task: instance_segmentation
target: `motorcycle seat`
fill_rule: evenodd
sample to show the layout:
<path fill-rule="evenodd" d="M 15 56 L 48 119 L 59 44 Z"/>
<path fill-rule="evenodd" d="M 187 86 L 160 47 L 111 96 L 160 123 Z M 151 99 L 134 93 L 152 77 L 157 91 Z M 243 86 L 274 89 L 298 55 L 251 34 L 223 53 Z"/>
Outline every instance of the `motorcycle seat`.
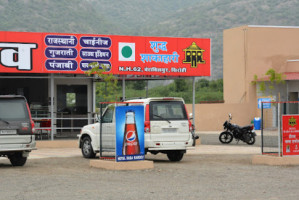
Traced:
<path fill-rule="evenodd" d="M 251 130 L 252 126 L 253 125 L 250 125 L 246 126 L 240 127 L 241 129 L 250 130 Z"/>

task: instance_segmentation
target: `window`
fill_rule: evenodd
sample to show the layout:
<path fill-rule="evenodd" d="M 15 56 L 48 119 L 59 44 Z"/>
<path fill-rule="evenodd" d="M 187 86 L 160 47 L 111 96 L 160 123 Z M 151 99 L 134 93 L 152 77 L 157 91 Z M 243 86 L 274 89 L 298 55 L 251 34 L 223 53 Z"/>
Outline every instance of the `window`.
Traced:
<path fill-rule="evenodd" d="M 68 108 L 71 108 L 76 106 L 76 93 L 66 93 L 66 103 Z"/>
<path fill-rule="evenodd" d="M 186 120 L 187 118 L 187 116 L 183 102 L 179 101 L 154 101 L 150 103 L 150 120 L 159 120 L 163 119 L 174 120 Z"/>
<path fill-rule="evenodd" d="M 25 104 L 24 100 L 14 100 L 8 99 L 10 100 L 2 99 L 4 100 L 0 100 L 0 119 L 7 120 L 20 120 L 27 119 L 29 118 L 27 112 L 26 104 Z"/>
<path fill-rule="evenodd" d="M 111 106 L 107 108 L 105 113 L 103 115 L 102 119 L 102 123 L 112 123 L 113 121 L 114 106 Z"/>

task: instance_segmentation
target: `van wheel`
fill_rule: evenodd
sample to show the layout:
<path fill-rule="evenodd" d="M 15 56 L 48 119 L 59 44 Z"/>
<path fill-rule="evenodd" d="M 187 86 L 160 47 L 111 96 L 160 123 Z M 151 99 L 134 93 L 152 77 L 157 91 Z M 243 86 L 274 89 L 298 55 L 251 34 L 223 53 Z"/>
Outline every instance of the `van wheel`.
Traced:
<path fill-rule="evenodd" d="M 27 157 L 23 157 L 22 152 L 18 152 L 14 153 L 13 155 L 11 155 L 8 157 L 10 161 L 13 166 L 22 166 L 26 163 L 27 159 Z"/>
<path fill-rule="evenodd" d="M 93 150 L 91 143 L 91 139 L 88 137 L 84 137 L 86 138 L 83 138 L 81 149 L 83 157 L 86 158 L 95 158 L 95 154 L 96 155 Z"/>
<path fill-rule="evenodd" d="M 171 151 L 167 153 L 167 156 L 169 160 L 173 162 L 177 162 L 181 160 L 183 158 L 184 154 L 184 152 L 182 151 Z"/>

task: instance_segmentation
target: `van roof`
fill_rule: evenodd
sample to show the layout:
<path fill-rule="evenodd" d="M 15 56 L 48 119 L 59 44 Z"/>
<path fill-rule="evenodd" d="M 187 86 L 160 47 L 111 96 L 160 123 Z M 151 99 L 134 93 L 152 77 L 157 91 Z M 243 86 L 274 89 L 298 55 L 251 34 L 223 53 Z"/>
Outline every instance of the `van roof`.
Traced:
<path fill-rule="evenodd" d="M 150 97 L 152 98 L 136 99 L 132 99 L 124 102 L 136 102 L 149 103 L 151 101 L 182 101 L 184 102 L 183 98 L 179 97 Z"/>

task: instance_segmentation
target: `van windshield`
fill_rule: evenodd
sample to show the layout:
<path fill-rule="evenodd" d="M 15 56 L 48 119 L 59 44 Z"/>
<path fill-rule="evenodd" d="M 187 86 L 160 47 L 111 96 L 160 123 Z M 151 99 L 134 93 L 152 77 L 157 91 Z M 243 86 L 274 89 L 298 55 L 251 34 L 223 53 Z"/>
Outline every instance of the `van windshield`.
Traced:
<path fill-rule="evenodd" d="M 111 123 L 113 122 L 113 118 L 114 108 L 116 107 L 112 106 L 109 106 L 106 110 L 104 114 L 103 115 L 102 119 L 102 123 Z"/>
<path fill-rule="evenodd" d="M 150 120 L 160 120 L 160 121 L 164 119 L 165 120 L 187 120 L 187 116 L 185 108 L 183 102 L 179 101 L 154 101 L 150 102 Z"/>
<path fill-rule="evenodd" d="M 25 102 L 21 99 L 0 99 L 0 119 L 5 120 L 23 120 L 28 118 L 28 114 Z"/>

